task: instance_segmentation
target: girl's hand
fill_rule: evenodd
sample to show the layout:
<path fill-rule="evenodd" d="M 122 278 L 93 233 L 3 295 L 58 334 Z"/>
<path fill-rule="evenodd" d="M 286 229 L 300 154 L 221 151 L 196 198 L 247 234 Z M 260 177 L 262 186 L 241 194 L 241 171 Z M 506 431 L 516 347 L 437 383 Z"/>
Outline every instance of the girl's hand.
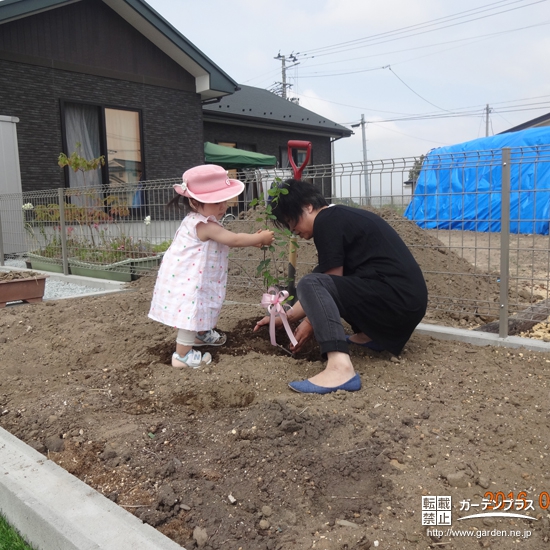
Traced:
<path fill-rule="evenodd" d="M 275 239 L 274 234 L 274 232 L 270 230 L 258 230 L 256 233 L 261 236 L 261 241 L 255 246 L 258 247 L 267 246 L 273 243 Z"/>

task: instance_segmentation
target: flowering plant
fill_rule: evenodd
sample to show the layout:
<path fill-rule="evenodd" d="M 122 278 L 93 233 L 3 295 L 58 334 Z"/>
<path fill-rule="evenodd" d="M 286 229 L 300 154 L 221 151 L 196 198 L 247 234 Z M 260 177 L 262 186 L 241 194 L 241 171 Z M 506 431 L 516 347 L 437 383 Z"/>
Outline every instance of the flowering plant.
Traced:
<path fill-rule="evenodd" d="M 65 242 L 67 256 L 85 262 L 101 264 L 109 264 L 129 259 L 135 259 L 159 256 L 169 247 L 170 242 L 166 241 L 155 245 L 150 242 L 149 236 L 150 216 L 146 216 L 143 221 L 145 225 L 145 238 L 135 238 L 126 234 L 124 223 L 117 223 L 116 218 L 130 214 L 115 196 L 108 196 L 105 200 L 108 211 L 97 208 L 88 208 L 71 204 L 64 204 L 64 215 L 66 223 L 73 224 L 65 227 Z M 63 240 L 59 204 L 35 205 L 29 202 L 22 205 L 26 218 L 25 227 L 33 243 L 33 254 L 53 259 L 61 259 L 63 255 Z"/>
<path fill-rule="evenodd" d="M 50 216 L 48 208 L 43 205 L 39 205 L 35 208 L 33 204 L 29 202 L 22 205 L 22 209 L 25 215 L 24 227 L 32 242 L 32 246 L 36 249 L 32 252 L 48 258 L 61 258 L 62 254 L 61 237 L 60 233 L 61 227 L 53 224 L 56 220 L 55 216 Z M 36 228 L 38 231 L 38 236 L 35 232 Z"/>
<path fill-rule="evenodd" d="M 138 259 L 156 256 L 165 250 L 169 245 L 164 248 L 160 245 L 153 245 L 147 237 L 147 227 L 152 223 L 149 215 L 143 220 L 146 227 L 146 239 L 132 237 L 124 232 L 123 226 L 115 223 L 110 226 L 101 226 L 98 224 L 92 224 L 93 240 L 94 246 L 82 246 L 82 243 L 70 253 L 71 257 L 84 261 L 92 263 L 114 263 L 128 259 Z"/>

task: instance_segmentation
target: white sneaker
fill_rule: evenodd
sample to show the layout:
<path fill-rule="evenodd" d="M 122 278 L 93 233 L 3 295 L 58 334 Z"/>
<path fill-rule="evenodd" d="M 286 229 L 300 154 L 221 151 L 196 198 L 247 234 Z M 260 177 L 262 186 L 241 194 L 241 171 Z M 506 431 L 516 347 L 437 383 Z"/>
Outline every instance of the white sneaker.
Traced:
<path fill-rule="evenodd" d="M 202 334 L 197 333 L 196 338 L 200 342 L 195 342 L 194 346 L 198 347 L 201 346 L 220 346 L 226 343 L 227 338 L 226 334 L 220 333 L 213 329 L 211 329 Z"/>
<path fill-rule="evenodd" d="M 172 366 L 178 368 L 188 367 L 196 369 L 211 363 L 212 357 L 210 353 L 206 352 L 202 354 L 197 350 L 191 349 L 183 358 L 175 351 L 172 357 Z"/>

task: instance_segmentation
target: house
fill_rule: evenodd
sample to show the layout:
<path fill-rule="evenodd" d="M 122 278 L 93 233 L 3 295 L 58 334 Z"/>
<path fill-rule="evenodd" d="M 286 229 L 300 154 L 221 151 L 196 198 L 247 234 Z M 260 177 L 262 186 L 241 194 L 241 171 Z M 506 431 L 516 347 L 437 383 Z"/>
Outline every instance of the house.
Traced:
<path fill-rule="evenodd" d="M 550 112 L 548 114 L 532 119 L 521 124 L 499 133 L 496 135 L 503 134 L 513 132 L 521 131 L 530 128 L 548 126 L 550 126 Z"/>
<path fill-rule="evenodd" d="M 310 164 L 330 164 L 332 160 L 332 143 L 336 140 L 353 135 L 351 130 L 279 96 L 267 90 L 244 85 L 240 85 L 238 90 L 229 96 L 223 96 L 214 102 L 207 102 L 203 105 L 204 135 L 205 141 L 275 156 L 282 168 L 288 167 L 287 142 L 291 140 L 309 141 L 313 144 Z M 293 151 L 296 156 L 295 161 L 298 165 L 302 163 L 305 152 Z"/>
<path fill-rule="evenodd" d="M 0 4 L 0 115 L 19 119 L 17 128 L 22 191 L 86 185 L 117 185 L 142 179 L 176 178 L 186 168 L 204 162 L 202 102 L 214 100 L 235 91 L 237 84 L 146 3 L 142 0 L 3 0 Z M 92 159 L 104 154 L 105 165 L 85 182 L 82 174 L 60 169 L 56 161 L 61 151 L 70 154 L 78 148 L 84 157 Z"/>
<path fill-rule="evenodd" d="M 329 164 L 332 158 L 331 143 L 352 134 L 350 130 L 265 90 L 239 85 L 202 53 L 143 0 L 2 0 L 0 4 L 0 116 L 16 119 L 22 191 L 103 185 L 118 186 L 139 181 L 179 177 L 186 168 L 204 162 L 204 142 L 208 141 L 275 156 L 282 167 L 288 166 L 286 146 L 289 139 L 311 141 L 313 146 L 311 164 Z M 85 174 L 58 167 L 57 160 L 61 151 L 68 155 L 76 151 L 89 160 L 104 155 L 105 163 L 100 170 Z M 302 162 L 301 152 L 296 150 L 296 163 Z"/>

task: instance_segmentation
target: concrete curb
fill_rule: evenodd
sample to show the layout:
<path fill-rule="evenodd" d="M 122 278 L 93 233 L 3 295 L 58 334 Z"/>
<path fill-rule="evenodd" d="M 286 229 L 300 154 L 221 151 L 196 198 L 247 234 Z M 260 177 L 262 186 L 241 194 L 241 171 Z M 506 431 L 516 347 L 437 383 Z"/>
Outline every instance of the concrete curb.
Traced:
<path fill-rule="evenodd" d="M 29 268 L 16 268 L 8 266 L 0 266 L 0 273 L 15 271 L 31 271 L 47 275 L 50 280 L 73 284 L 90 288 L 95 290 L 79 294 L 55 298 L 55 300 L 59 300 L 72 299 L 95 296 L 100 296 L 113 293 L 124 292 L 131 290 L 126 287 L 127 282 L 122 282 L 105 279 L 87 277 L 74 275 L 66 275 L 52 272 L 28 269 Z M 43 300 L 48 302 L 48 299 Z"/>
<path fill-rule="evenodd" d="M 420 323 L 416 328 L 415 333 L 431 336 L 438 339 L 447 340 L 453 340 L 473 344 L 471 345 L 483 346 L 490 345 L 499 347 L 520 348 L 524 348 L 531 351 L 546 352 L 550 352 L 550 343 L 539 340 L 514 336 L 509 336 L 505 338 L 501 338 L 496 334 L 482 332 L 456 328 Z"/>
<path fill-rule="evenodd" d="M 186 550 L 173 541 L 120 507 L 0 427 L 0 511 L 11 525 L 18 530 L 29 543 L 39 550 Z"/>

